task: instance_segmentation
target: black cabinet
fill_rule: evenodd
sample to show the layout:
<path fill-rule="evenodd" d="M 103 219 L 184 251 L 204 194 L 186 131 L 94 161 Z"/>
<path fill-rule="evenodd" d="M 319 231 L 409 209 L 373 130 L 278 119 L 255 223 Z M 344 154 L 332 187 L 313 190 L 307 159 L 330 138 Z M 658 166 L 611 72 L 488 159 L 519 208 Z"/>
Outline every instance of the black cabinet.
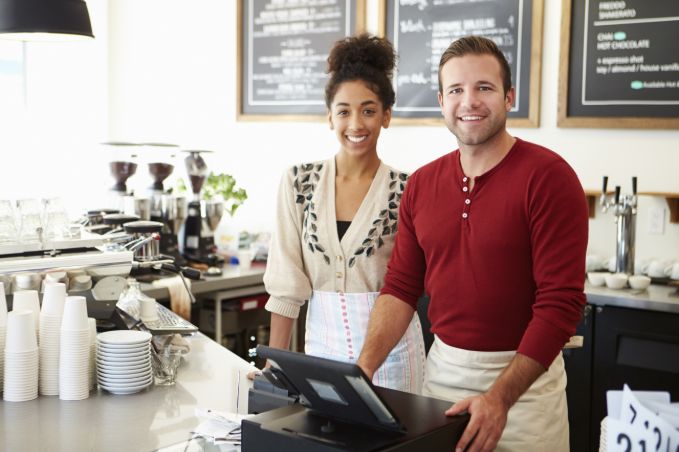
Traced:
<path fill-rule="evenodd" d="M 583 336 L 583 348 L 565 349 L 563 354 L 567 376 L 567 386 L 566 390 L 570 433 L 570 447 L 572 451 L 585 452 L 590 451 L 594 452 L 599 449 L 590 449 L 590 433 L 591 415 L 590 411 L 591 389 L 591 379 L 594 320 L 593 305 L 586 305 L 583 314 L 583 318 L 576 331 L 577 335 Z"/>
<path fill-rule="evenodd" d="M 679 314 L 604 306 L 595 308 L 594 348 L 593 352 L 591 430 L 592 444 L 598 444 L 600 432 L 600 422 L 606 415 L 606 390 L 620 390 L 626 382 L 632 390 L 654 390 L 670 392 L 672 401 L 679 401 Z"/>
<path fill-rule="evenodd" d="M 625 382 L 634 390 L 654 390 L 670 392 L 673 401 L 679 401 L 679 314 L 608 306 L 587 305 L 582 321 L 577 329 L 577 334 L 584 337 L 584 348 L 563 351 L 568 381 L 567 392 L 569 415 L 571 451 L 599 451 L 600 423 L 607 413 L 606 394 L 607 390 L 621 390 Z"/>

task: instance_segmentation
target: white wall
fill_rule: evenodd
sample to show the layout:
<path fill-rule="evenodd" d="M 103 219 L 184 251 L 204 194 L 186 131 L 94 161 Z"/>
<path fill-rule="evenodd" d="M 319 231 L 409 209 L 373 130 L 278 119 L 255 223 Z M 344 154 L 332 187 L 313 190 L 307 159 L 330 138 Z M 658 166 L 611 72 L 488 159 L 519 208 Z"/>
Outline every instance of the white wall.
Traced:
<path fill-rule="evenodd" d="M 0 148 L 2 159 L 0 166 L 0 199 L 16 199 L 30 197 L 61 197 L 71 201 L 69 205 L 72 216 L 101 202 L 96 189 L 106 175 L 106 168 L 100 165 L 95 145 L 107 136 L 108 120 L 107 87 L 108 81 L 106 48 L 108 32 L 106 0 L 90 0 L 88 6 L 96 39 L 76 42 L 26 42 L 26 104 L 4 112 L 1 105 Z"/>

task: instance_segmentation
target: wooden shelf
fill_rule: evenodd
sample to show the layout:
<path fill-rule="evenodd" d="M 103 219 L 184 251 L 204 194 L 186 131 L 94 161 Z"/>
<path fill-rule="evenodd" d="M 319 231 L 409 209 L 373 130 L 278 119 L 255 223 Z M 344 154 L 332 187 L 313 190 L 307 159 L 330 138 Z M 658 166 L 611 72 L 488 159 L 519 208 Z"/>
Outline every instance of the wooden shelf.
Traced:
<path fill-rule="evenodd" d="M 669 207 L 670 213 L 670 223 L 679 223 L 679 193 L 657 192 L 639 192 L 638 196 L 664 197 Z M 585 193 L 588 204 L 590 218 L 594 218 L 596 212 L 599 207 L 599 198 L 601 194 L 601 190 L 585 190 Z M 609 195 L 614 192 L 608 192 Z"/>

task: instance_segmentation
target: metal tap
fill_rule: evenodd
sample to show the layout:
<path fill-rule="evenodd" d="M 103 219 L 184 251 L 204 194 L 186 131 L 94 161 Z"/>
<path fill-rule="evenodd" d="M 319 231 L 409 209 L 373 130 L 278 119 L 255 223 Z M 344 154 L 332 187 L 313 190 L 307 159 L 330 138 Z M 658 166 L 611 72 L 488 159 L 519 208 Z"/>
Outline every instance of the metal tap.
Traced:
<path fill-rule="evenodd" d="M 629 275 L 634 273 L 635 240 L 636 228 L 637 202 L 637 177 L 632 177 L 632 195 L 621 195 L 621 186 L 615 186 L 615 192 L 613 196 L 608 196 L 607 191 L 608 177 L 604 175 L 603 182 L 602 193 L 600 197 L 600 203 L 602 207 L 602 212 L 606 213 L 609 208 L 613 208 L 617 226 L 616 243 L 616 264 L 615 271 L 618 273 L 625 273 Z"/>

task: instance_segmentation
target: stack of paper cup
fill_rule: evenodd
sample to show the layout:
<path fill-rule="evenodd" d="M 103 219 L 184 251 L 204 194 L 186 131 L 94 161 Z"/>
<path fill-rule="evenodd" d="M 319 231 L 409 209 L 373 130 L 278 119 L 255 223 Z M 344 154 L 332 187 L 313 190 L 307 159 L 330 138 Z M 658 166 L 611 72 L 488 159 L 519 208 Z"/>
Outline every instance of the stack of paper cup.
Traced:
<path fill-rule="evenodd" d="M 96 339 L 97 335 L 96 326 L 96 319 L 92 318 L 88 318 L 89 334 L 89 389 L 91 390 L 95 388 L 96 378 Z"/>
<path fill-rule="evenodd" d="M 28 310 L 34 313 L 34 321 L 36 337 L 39 333 L 39 321 L 40 309 L 39 296 L 37 290 L 23 290 L 14 292 L 13 299 L 13 311 L 19 311 Z"/>
<path fill-rule="evenodd" d="M 59 399 L 64 400 L 81 400 L 89 397 L 89 362 L 90 332 L 88 322 L 86 302 L 85 298 L 81 296 L 68 296 L 65 301 L 61 326 L 60 345 L 59 378 Z"/>
<path fill-rule="evenodd" d="M 6 298 L 4 286 L 4 282 L 0 282 L 0 394 L 3 390 L 4 372 L 4 359 L 5 339 L 6 331 L 7 313 Z"/>
<path fill-rule="evenodd" d="M 62 283 L 47 283 L 45 287 L 40 315 L 39 338 L 40 373 L 39 386 L 40 395 L 59 395 L 59 367 L 60 345 L 61 325 L 66 295 L 66 286 Z"/>
<path fill-rule="evenodd" d="M 5 345 L 4 390 L 4 400 L 15 402 L 31 400 L 38 397 L 38 351 L 37 340 L 34 327 L 33 313 L 29 311 L 20 311 L 14 310 L 7 315 L 6 341 Z"/>

